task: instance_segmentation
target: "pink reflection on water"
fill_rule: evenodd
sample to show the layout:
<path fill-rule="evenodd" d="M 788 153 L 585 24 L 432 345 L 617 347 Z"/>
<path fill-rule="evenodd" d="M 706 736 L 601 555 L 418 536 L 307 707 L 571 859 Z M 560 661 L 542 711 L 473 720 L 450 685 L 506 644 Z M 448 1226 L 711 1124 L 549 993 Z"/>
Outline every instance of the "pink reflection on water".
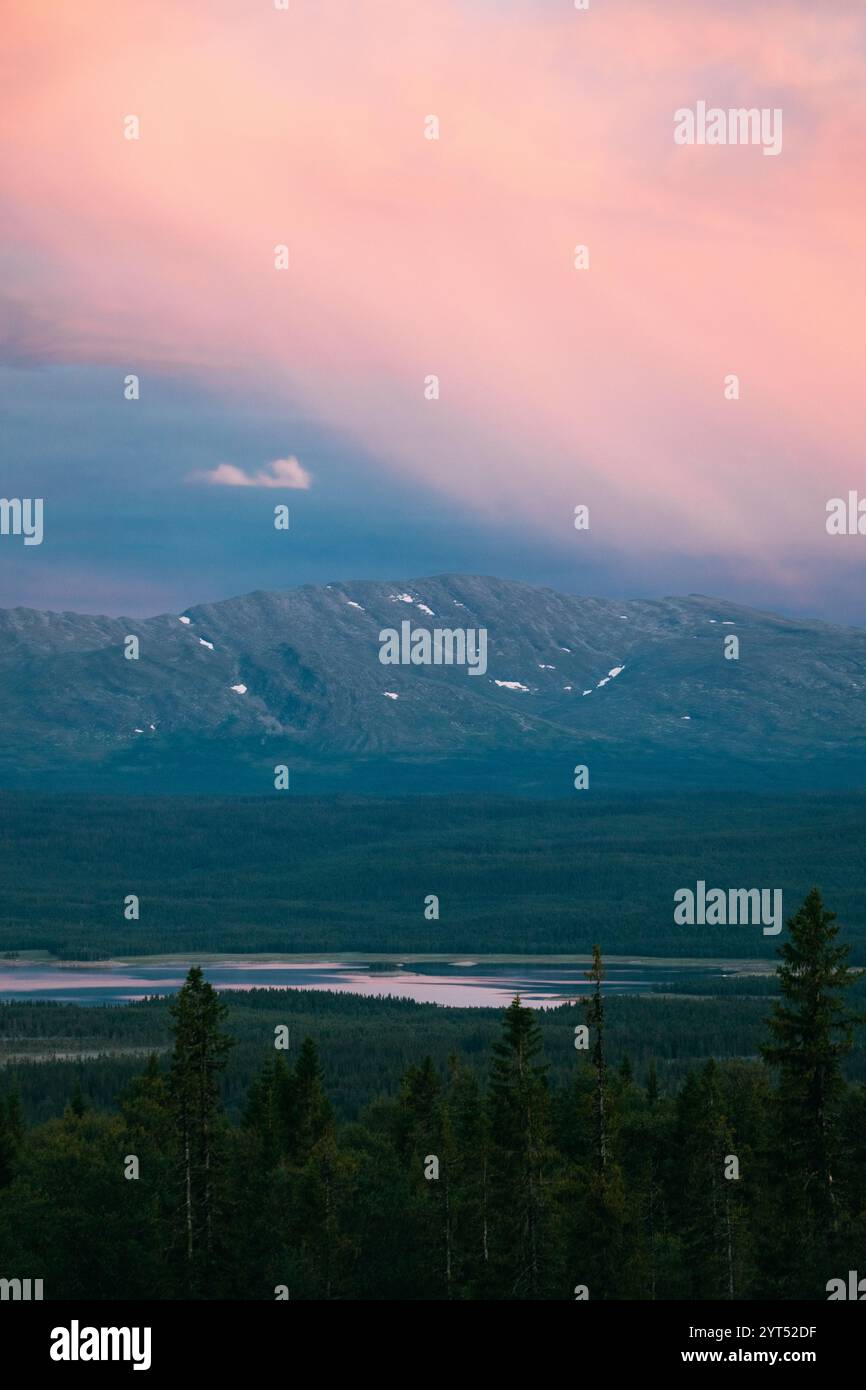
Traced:
<path fill-rule="evenodd" d="M 168 988 L 180 988 L 184 982 L 185 975 L 167 976 L 156 979 L 143 978 L 139 975 L 128 975 L 113 970 L 96 972 L 84 967 L 45 968 L 41 973 L 22 973 L 18 969 L 13 976 L 0 971 L 0 987 L 4 993 L 25 993 L 33 991 L 112 988 L 144 990 L 150 992 Z"/>
<path fill-rule="evenodd" d="M 301 989 L 328 992 L 348 992 L 368 997 L 410 998 L 415 1002 L 464 1007 L 507 1007 L 518 992 L 536 1008 L 556 1007 L 577 997 L 579 990 L 552 994 L 550 988 L 561 987 L 562 982 L 528 981 L 506 983 L 501 977 L 476 976 L 462 981 L 451 977 L 421 976 L 406 971 L 389 974 L 384 972 L 354 973 L 338 968 L 338 977 L 329 981 L 306 980 L 299 984 L 269 983 L 267 987 L 280 990 Z M 253 986 L 214 981 L 220 991 L 244 992 Z M 542 991 L 542 997 L 536 997 L 536 991 Z"/>

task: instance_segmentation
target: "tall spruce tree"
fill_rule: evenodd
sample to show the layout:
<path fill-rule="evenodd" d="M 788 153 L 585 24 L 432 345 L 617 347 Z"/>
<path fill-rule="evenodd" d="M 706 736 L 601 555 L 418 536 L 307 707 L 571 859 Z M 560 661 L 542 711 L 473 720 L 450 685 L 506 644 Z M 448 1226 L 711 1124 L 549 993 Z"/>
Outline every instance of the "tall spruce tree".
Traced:
<path fill-rule="evenodd" d="M 215 1249 L 214 1192 L 218 1131 L 221 1118 L 219 1079 L 234 1040 L 221 1030 L 227 1010 L 199 967 L 192 967 L 180 992 L 170 1005 L 174 1043 L 169 1080 L 183 1186 L 182 1215 L 188 1297 L 208 1296 L 211 1290 Z"/>
<path fill-rule="evenodd" d="M 812 888 L 801 907 L 787 923 L 788 937 L 778 950 L 782 961 L 777 970 L 781 996 L 767 1022 L 771 1040 L 760 1049 L 766 1062 L 778 1069 L 779 1165 L 793 1201 L 793 1221 L 776 1214 L 780 1263 L 789 1270 L 796 1263 L 807 1286 L 817 1292 L 832 1268 L 839 1219 L 833 1169 L 838 1150 L 839 1114 L 845 1090 L 841 1061 L 853 1049 L 855 1028 L 865 1017 L 849 1009 L 845 995 L 864 972 L 852 970 L 847 964 L 851 946 L 839 943 L 836 914 L 825 909 L 818 888 Z"/>
<path fill-rule="evenodd" d="M 174 1125 L 167 1081 L 161 1070 L 157 1055 L 150 1054 L 143 1074 L 136 1077 L 121 1092 L 119 1103 L 125 1126 L 124 1151 L 136 1156 L 139 1162 L 139 1177 L 123 1185 L 130 1217 L 142 1231 L 150 1231 L 152 1241 L 160 1252 L 171 1246 L 173 1232 L 176 1228 L 179 1193 L 174 1147 Z M 156 1298 L 172 1297 L 172 1272 L 163 1261 L 158 1261 L 150 1288 L 150 1296 Z"/>
<path fill-rule="evenodd" d="M 398 1150 L 406 1169 L 409 1195 L 409 1218 L 412 1224 L 417 1287 L 422 1298 L 451 1297 L 450 1200 L 449 1196 L 451 1147 L 446 1100 L 442 1093 L 442 1083 L 432 1059 L 427 1055 L 420 1064 L 411 1066 L 403 1076 L 396 1114 L 395 1134 Z M 429 1176 L 436 1168 L 429 1160 L 436 1159 L 438 1177 Z"/>
<path fill-rule="evenodd" d="M 614 1111 L 609 1083 L 605 1039 L 605 1009 L 602 989 L 604 969 L 600 946 L 594 944 L 592 968 L 585 975 L 594 988 L 583 1006 L 590 1037 L 589 1065 L 592 1091 L 591 1150 L 586 1168 L 579 1174 L 579 1198 L 575 1206 L 572 1242 L 572 1262 L 583 1284 L 588 1286 L 591 1299 L 601 1299 L 629 1296 L 631 1282 L 636 1277 L 626 1250 L 625 1233 L 629 1217 L 628 1198 L 621 1168 L 613 1154 Z"/>
<path fill-rule="evenodd" d="M 502 1038 L 494 1046 L 489 1085 L 489 1102 L 492 1146 L 491 1161 L 491 1266 L 498 1285 L 496 1297 L 534 1299 L 550 1295 L 555 1251 L 552 1211 L 551 1116 L 546 1063 L 542 1060 L 540 1032 L 533 1011 L 523 1006 L 518 995 L 504 1013 Z"/>
<path fill-rule="evenodd" d="M 728 1158 L 735 1158 L 732 1128 L 724 1110 L 718 1066 L 712 1058 L 699 1073 L 689 1073 L 677 1099 L 678 1211 L 686 1269 L 690 1282 L 689 1297 L 697 1299 L 734 1299 L 740 1292 L 741 1180 L 732 1175 L 737 1171 Z"/>
<path fill-rule="evenodd" d="M 592 1041 L 590 1058 L 595 1074 L 594 1122 L 595 1126 L 595 1159 L 598 1173 L 603 1176 L 606 1168 L 608 1140 L 608 1105 L 604 1029 L 604 1005 L 601 987 L 604 977 L 604 970 L 599 944 L 594 944 L 593 949 L 593 966 L 586 976 L 587 980 L 593 984 L 593 992 L 585 1007 L 585 1014 Z"/>
<path fill-rule="evenodd" d="M 290 1085 L 290 1102 L 292 1131 L 290 1135 L 290 1153 L 295 1160 L 304 1161 L 318 1142 L 332 1126 L 333 1120 L 330 1103 L 325 1094 L 320 1062 L 314 1041 L 308 1037 L 303 1040 Z"/>
<path fill-rule="evenodd" d="M 450 1273 L 453 1296 L 465 1299 L 486 1297 L 488 1290 L 489 1252 L 489 1129 L 486 1105 L 477 1078 L 473 1072 L 453 1054 L 449 1060 L 449 1084 L 447 1100 L 448 1140 L 446 1147 L 450 1227 L 453 1232 L 453 1256 Z"/>

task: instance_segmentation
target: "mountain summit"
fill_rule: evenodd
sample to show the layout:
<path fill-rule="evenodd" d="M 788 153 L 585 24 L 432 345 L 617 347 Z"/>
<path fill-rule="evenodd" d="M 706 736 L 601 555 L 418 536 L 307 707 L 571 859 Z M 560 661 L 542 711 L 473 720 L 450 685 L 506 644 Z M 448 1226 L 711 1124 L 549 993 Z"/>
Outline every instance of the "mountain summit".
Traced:
<path fill-rule="evenodd" d="M 765 613 L 701 595 L 646 602 L 584 598 L 490 577 L 450 575 L 404 581 L 355 581 L 248 595 L 148 619 L 111 618 L 20 609 L 0 610 L 0 785 L 14 787 L 274 792 L 274 766 L 288 766 L 292 791 L 497 789 L 572 796 L 575 764 L 589 766 L 591 791 L 679 786 L 808 787 L 862 784 L 866 775 L 866 631 Z M 458 664 L 410 664 L 407 642 L 428 651 L 437 631 L 485 635 L 484 670 Z M 385 631 L 405 638 L 403 664 L 381 663 Z"/>

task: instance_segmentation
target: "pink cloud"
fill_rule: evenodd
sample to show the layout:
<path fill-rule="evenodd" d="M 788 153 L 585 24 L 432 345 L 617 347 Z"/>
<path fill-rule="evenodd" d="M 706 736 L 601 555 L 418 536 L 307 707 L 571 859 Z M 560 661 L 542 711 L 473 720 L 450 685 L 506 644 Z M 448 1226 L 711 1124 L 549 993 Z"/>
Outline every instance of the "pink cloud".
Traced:
<path fill-rule="evenodd" d="M 221 391 L 289 399 L 392 470 L 439 488 L 459 508 L 564 538 L 577 502 L 591 505 L 591 534 L 613 548 L 742 553 L 794 586 L 797 557 L 824 547 L 823 502 L 862 478 L 862 324 L 866 311 L 860 230 L 866 213 L 866 76 L 859 6 L 824 8 L 778 0 L 756 14 L 754 6 L 612 0 L 599 8 L 481 7 L 444 0 L 419 15 L 402 0 L 363 0 L 339 12 L 301 0 L 286 13 L 210 0 L 151 0 L 148 23 L 106 0 L 50 11 L 14 0 L 6 53 L 16 118 L 0 144 L 23 307 L 40 323 L 52 322 L 52 358 L 200 375 Z M 784 151 L 774 160 L 754 149 L 675 147 L 672 113 L 697 101 L 784 109 Z M 123 140 L 123 117 L 140 117 L 141 140 Z M 292 269 L 274 270 L 274 246 L 289 245 Z M 575 244 L 590 246 L 590 270 L 573 269 Z M 740 376 L 740 400 L 723 399 L 726 374 Z M 424 117 L 437 114 L 440 140 L 424 139 Z M 424 399 L 427 375 L 440 377 L 439 400 Z M 267 487 L 239 471 L 222 485 Z"/>
<path fill-rule="evenodd" d="M 311 485 L 311 475 L 294 456 L 275 460 L 264 468 L 250 475 L 237 466 L 225 463 L 221 464 L 212 470 L 201 472 L 193 476 L 212 485 L 232 487 L 273 488 L 308 490 Z"/>

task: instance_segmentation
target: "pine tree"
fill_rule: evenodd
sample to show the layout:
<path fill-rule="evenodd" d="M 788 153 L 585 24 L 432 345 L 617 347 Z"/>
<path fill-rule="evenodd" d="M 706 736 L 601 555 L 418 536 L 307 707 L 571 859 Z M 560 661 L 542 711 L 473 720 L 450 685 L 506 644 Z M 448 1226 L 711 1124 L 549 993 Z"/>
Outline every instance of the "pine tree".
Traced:
<path fill-rule="evenodd" d="M 616 1280 L 620 1287 L 627 1285 L 629 1296 L 653 1300 L 683 1297 L 687 1291 L 686 1283 L 677 1277 L 682 1264 L 681 1243 L 671 1218 L 671 1191 L 678 1201 L 682 1175 L 679 1150 L 674 1129 L 673 1102 L 639 1097 L 637 1103 L 630 1106 L 618 1128 L 617 1147 L 627 1193 L 630 1223 L 622 1273 L 630 1278 Z M 668 1179 L 676 1158 L 676 1181 L 672 1185 Z"/>
<path fill-rule="evenodd" d="M 550 1291 L 555 1254 L 552 1220 L 550 1106 L 546 1064 L 541 1060 L 541 1035 L 532 1010 L 522 1006 L 518 995 L 505 1012 L 503 1038 L 494 1045 L 489 1087 L 492 1150 L 491 1157 L 491 1258 L 500 1297 L 537 1299 Z"/>
<path fill-rule="evenodd" d="M 585 976 L 594 986 L 593 994 L 585 1005 L 586 1021 L 593 1039 L 590 1059 L 595 1072 L 595 1097 L 594 1108 L 595 1130 L 595 1159 L 598 1173 L 603 1176 L 606 1168 L 608 1136 L 607 1131 L 607 1112 L 608 1106 L 604 1033 L 604 1006 L 601 988 L 604 976 L 600 947 L 597 943 L 593 947 L 593 966 Z"/>
<path fill-rule="evenodd" d="M 836 913 L 825 910 L 817 887 L 812 889 L 795 915 L 787 922 L 789 937 L 778 950 L 782 962 L 777 968 L 781 997 L 768 1021 L 770 1040 L 761 1050 L 764 1060 L 779 1071 L 780 1161 L 791 1186 L 796 1218 L 787 1235 L 798 1252 L 795 1258 L 816 1291 L 831 1265 L 839 1217 L 833 1179 L 834 1158 L 838 1148 L 838 1120 L 845 1089 L 841 1061 L 853 1048 L 855 1028 L 865 1017 L 848 1009 L 844 993 L 865 973 L 848 968 L 849 945 L 837 943 Z M 790 1266 L 792 1256 L 789 1252 L 783 1259 Z"/>
<path fill-rule="evenodd" d="M 608 1080 L 605 1041 L 605 1010 L 602 989 L 604 970 L 600 946 L 593 946 L 593 964 L 585 978 L 594 986 L 592 994 L 583 1006 L 591 1041 L 588 1068 L 591 1080 L 591 1144 L 585 1167 L 578 1171 L 578 1196 L 573 1216 L 571 1239 L 571 1260 L 581 1282 L 589 1287 L 591 1299 L 602 1299 L 629 1296 L 630 1284 L 635 1277 L 626 1252 L 625 1232 L 629 1217 L 627 1193 L 621 1168 L 613 1154 L 614 1114 Z"/>
<path fill-rule="evenodd" d="M 211 1285 L 214 1253 L 214 1166 L 218 1125 L 220 1120 L 219 1081 L 233 1040 L 221 1030 L 227 1009 L 198 967 L 191 967 L 184 985 L 170 1005 L 174 1043 L 170 1074 L 170 1090 L 175 1120 L 183 1184 L 184 1247 L 191 1296 L 207 1296 Z"/>
<path fill-rule="evenodd" d="M 315 1043 L 308 1036 L 303 1042 L 289 1087 L 291 1118 L 290 1152 L 293 1159 L 304 1162 L 314 1147 L 332 1127 L 333 1119 L 331 1108 L 325 1094 L 321 1069 Z"/>
<path fill-rule="evenodd" d="M 251 1082 L 242 1119 L 242 1127 L 248 1134 L 259 1170 L 271 1171 L 289 1150 L 291 1126 L 291 1105 L 289 1099 L 292 1083 L 287 1065 L 283 1057 L 277 1056 L 267 1062 L 258 1076 Z"/>
<path fill-rule="evenodd" d="M 741 1179 L 726 1175 L 734 1146 L 732 1129 L 724 1110 L 717 1064 L 711 1059 L 698 1075 L 690 1072 L 677 1099 L 678 1131 L 676 1139 L 679 1213 L 685 1266 L 690 1279 L 690 1297 L 700 1299 L 734 1299 L 740 1292 Z"/>
<path fill-rule="evenodd" d="M 489 1126 L 486 1105 L 476 1075 L 453 1055 L 449 1060 L 448 1116 L 449 1126 L 446 1160 L 449 1185 L 449 1228 L 453 1232 L 451 1270 L 452 1296 L 465 1299 L 486 1297 L 489 1287 L 490 1159 Z"/>
<path fill-rule="evenodd" d="M 290 1197 L 289 1243 L 292 1254 L 295 1294 L 300 1297 L 329 1299 L 339 1296 L 349 1257 L 349 1246 L 340 1229 L 352 1177 L 352 1167 L 338 1147 L 330 1102 L 326 1098 L 316 1044 L 307 1036 L 302 1045 L 287 1091 L 289 1115 L 288 1174 Z"/>
<path fill-rule="evenodd" d="M 157 1263 L 158 1274 L 153 1277 L 149 1295 L 154 1298 L 171 1297 L 173 1289 L 172 1270 L 160 1261 L 162 1253 L 171 1245 L 173 1231 L 177 1223 L 179 1199 L 174 1152 L 174 1124 L 167 1081 L 161 1070 L 157 1054 L 150 1054 L 144 1073 L 134 1079 L 120 1094 L 120 1110 L 125 1126 L 123 1153 L 137 1156 L 140 1174 L 136 1180 L 123 1183 L 130 1218 L 142 1232 L 149 1232 L 154 1250 L 159 1252 Z"/>
<path fill-rule="evenodd" d="M 416 1287 L 423 1298 L 449 1297 L 451 1293 L 450 1202 L 449 1194 L 451 1149 L 448 1117 L 439 1074 L 431 1058 L 427 1055 L 420 1064 L 411 1066 L 403 1076 L 397 1110 L 395 1133 L 397 1147 L 406 1170 L 412 1223 Z M 427 1175 L 433 1173 L 431 1158 L 438 1164 L 438 1177 Z"/>

